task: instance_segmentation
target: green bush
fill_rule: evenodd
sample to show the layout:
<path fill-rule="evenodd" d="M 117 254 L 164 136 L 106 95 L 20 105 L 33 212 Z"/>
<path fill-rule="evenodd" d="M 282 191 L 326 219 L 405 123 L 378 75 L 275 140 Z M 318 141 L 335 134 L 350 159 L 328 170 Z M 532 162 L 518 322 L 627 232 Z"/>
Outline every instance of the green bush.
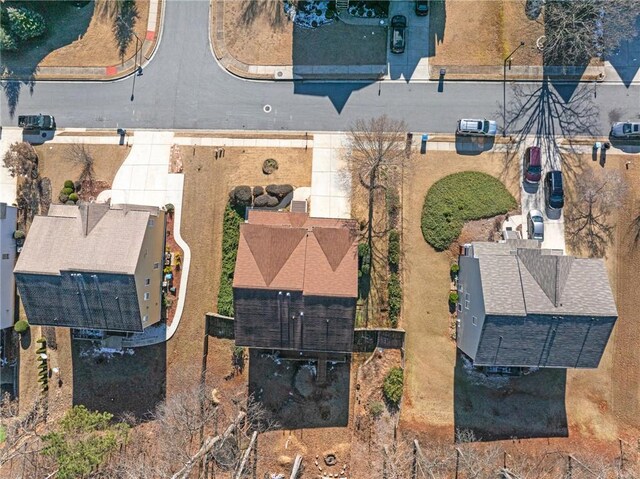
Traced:
<path fill-rule="evenodd" d="M 23 239 L 25 238 L 25 234 L 23 230 L 16 230 L 13 235 L 13 238 L 16 240 Z"/>
<path fill-rule="evenodd" d="M 175 210 L 175 206 L 173 204 L 169 203 L 165 205 L 165 209 L 168 214 L 173 214 Z"/>
<path fill-rule="evenodd" d="M 68 198 L 68 200 L 76 202 L 80 199 L 76 193 L 71 193 Z"/>
<path fill-rule="evenodd" d="M 369 404 L 369 411 L 371 415 L 374 419 L 378 419 L 382 414 L 384 411 L 384 405 L 382 402 L 378 401 L 371 401 Z"/>
<path fill-rule="evenodd" d="M 39 36 L 43 34 L 45 30 L 45 20 L 40 14 L 25 7 L 7 7 L 6 10 L 9 28 L 16 37 L 21 40 L 25 40 Z"/>
<path fill-rule="evenodd" d="M 392 229 L 389 233 L 388 256 L 388 261 L 393 271 L 396 271 L 399 264 L 400 258 L 400 236 L 398 230 Z"/>
<path fill-rule="evenodd" d="M 0 26 L 0 50 L 7 51 L 16 51 L 18 47 L 17 43 L 15 39 L 12 35 L 10 31 L 2 26 Z"/>
<path fill-rule="evenodd" d="M 451 265 L 450 270 L 452 274 L 457 274 L 459 271 L 459 265 L 456 263 L 455 263 Z"/>
<path fill-rule="evenodd" d="M 403 370 L 398 367 L 393 367 L 384 379 L 383 390 L 384 397 L 392 404 L 397 405 L 401 400 L 403 392 Z"/>
<path fill-rule="evenodd" d="M 73 188 L 64 187 L 61 191 L 61 194 L 64 194 L 68 196 L 75 192 Z"/>
<path fill-rule="evenodd" d="M 358 248 L 358 256 L 361 258 L 368 257 L 369 255 L 370 250 L 369 245 L 367 242 L 362 242 L 364 243 L 359 243 Z"/>
<path fill-rule="evenodd" d="M 467 171 L 450 175 L 436 182 L 428 191 L 423 205 L 421 222 L 422 232 L 426 241 L 438 251 L 446 250 L 459 235 L 465 221 L 487 218 L 506 213 L 517 206 L 516 201 L 499 180 L 485 173 Z"/>
<path fill-rule="evenodd" d="M 69 188 L 75 191 L 75 186 L 73 181 L 71 180 L 66 180 L 64 183 L 64 187 L 65 189 Z"/>
<path fill-rule="evenodd" d="M 15 332 L 22 334 L 26 333 L 26 332 L 29 328 L 29 323 L 25 320 L 19 320 L 19 321 L 15 323 L 14 328 Z"/>
<path fill-rule="evenodd" d="M 392 327 L 397 327 L 398 321 L 400 314 L 402 302 L 402 287 L 398 273 L 391 273 L 388 284 L 388 295 L 389 315 L 389 319 Z"/>
<path fill-rule="evenodd" d="M 459 298 L 459 294 L 456 292 L 450 292 L 449 297 L 449 303 L 451 304 L 455 304 L 458 302 Z"/>
<path fill-rule="evenodd" d="M 36 343 L 41 344 L 46 344 L 46 339 L 43 337 L 36 339 Z"/>
<path fill-rule="evenodd" d="M 232 208 L 231 204 L 227 204 L 223 220 L 222 259 L 222 265 L 220 281 L 220 286 L 218 294 L 218 313 L 223 315 L 232 317 L 234 314 L 232 285 L 239 240 L 239 228 L 244 219 L 239 209 Z"/>

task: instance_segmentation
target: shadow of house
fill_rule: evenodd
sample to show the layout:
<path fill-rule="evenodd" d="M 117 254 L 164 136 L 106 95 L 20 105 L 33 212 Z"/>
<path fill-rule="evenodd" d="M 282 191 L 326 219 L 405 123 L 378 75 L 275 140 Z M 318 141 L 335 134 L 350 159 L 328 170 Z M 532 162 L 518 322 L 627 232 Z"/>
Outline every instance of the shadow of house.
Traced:
<path fill-rule="evenodd" d="M 288 356 L 275 355 L 266 350 L 250 349 L 249 360 L 249 392 L 271 413 L 281 429 L 295 429 L 329 427 L 344 427 L 348 425 L 350 376 L 350 355 L 346 354 L 341 357 L 335 357 L 336 361 L 328 363 L 325 382 L 320 383 L 316 382 L 319 365 L 318 361 L 311 358 L 307 359 L 287 360 Z"/>
<path fill-rule="evenodd" d="M 636 29 L 637 35 L 630 39 L 622 41 L 618 48 L 604 56 L 615 69 L 626 87 L 630 86 L 640 67 L 640 15 L 636 20 Z"/>
<path fill-rule="evenodd" d="M 429 58 L 435 56 L 436 52 L 436 47 L 444 41 L 446 21 L 446 7 L 445 0 L 431 0 L 429 7 L 429 31 L 428 54 Z"/>
<path fill-rule="evenodd" d="M 454 420 L 455 430 L 471 430 L 479 441 L 487 441 L 520 438 L 553 437 L 568 437 L 568 430 L 565 404 L 566 384 L 566 369 L 542 369 L 526 375 L 514 377 L 506 376 L 488 375 L 472 367 L 470 361 L 459 351 L 455 367 L 454 378 Z"/>
<path fill-rule="evenodd" d="M 35 75 L 42 60 L 50 53 L 76 40 L 86 32 L 92 18 L 95 6 L 93 1 L 77 9 L 73 2 L 65 1 L 48 1 L 46 2 L 31 2 L 28 6 L 44 16 L 46 23 L 46 29 L 44 35 L 20 43 L 17 51 L 2 51 L 0 58 L 0 66 L 2 70 L 3 88 L 7 101 L 8 112 L 13 117 L 17 106 L 22 88 L 27 85 L 33 92 Z"/>
<path fill-rule="evenodd" d="M 327 96 L 338 112 L 342 110 L 352 92 L 360 89 L 383 77 L 387 72 L 386 54 L 387 42 L 386 28 L 378 26 L 368 26 L 348 25 L 342 22 L 335 22 L 314 28 L 306 28 L 298 25 L 294 26 L 293 33 L 292 59 L 293 79 L 298 80 L 294 85 L 294 94 L 321 96 Z M 307 81 L 323 81 L 326 80 L 349 80 L 363 83 L 335 84 L 308 84 Z"/>
<path fill-rule="evenodd" d="M 106 411 L 120 417 L 125 413 L 133 413 L 138 420 L 146 419 L 149 413 L 155 409 L 156 405 L 164 399 L 166 394 L 166 343 L 126 350 L 118 353 L 101 352 L 96 350 L 90 341 L 72 340 L 73 390 L 73 405 L 85 405 L 89 410 Z"/>

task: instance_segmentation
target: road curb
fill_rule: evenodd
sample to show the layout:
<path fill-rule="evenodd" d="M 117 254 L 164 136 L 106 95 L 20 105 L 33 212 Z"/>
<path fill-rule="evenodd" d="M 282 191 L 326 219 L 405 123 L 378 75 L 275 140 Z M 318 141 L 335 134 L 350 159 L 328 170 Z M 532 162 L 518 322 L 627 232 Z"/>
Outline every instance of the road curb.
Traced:
<path fill-rule="evenodd" d="M 165 0 L 151 0 L 149 15 L 145 37 L 142 46 L 131 58 L 118 65 L 114 65 L 95 67 L 37 67 L 37 73 L 3 75 L 0 79 L 4 81 L 85 81 L 108 82 L 124 78 L 132 74 L 140 68 L 144 69 L 151 61 L 159 44 L 164 22 Z M 139 66 L 137 59 L 138 55 L 144 59 Z M 155 5 L 156 11 L 152 11 Z"/>

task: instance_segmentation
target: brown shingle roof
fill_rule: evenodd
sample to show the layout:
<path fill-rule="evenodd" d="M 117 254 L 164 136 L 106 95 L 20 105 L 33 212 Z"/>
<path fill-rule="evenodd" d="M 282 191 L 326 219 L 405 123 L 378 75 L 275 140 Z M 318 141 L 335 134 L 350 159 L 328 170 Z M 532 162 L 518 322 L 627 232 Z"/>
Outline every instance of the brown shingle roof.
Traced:
<path fill-rule="evenodd" d="M 258 210 L 250 210 L 247 223 L 240 226 L 240 237 L 234 277 L 234 287 L 244 288 L 297 290 L 308 296 L 326 296 L 357 297 L 357 240 L 354 230 L 355 222 L 336 219 L 310 218 L 307 214 Z"/>

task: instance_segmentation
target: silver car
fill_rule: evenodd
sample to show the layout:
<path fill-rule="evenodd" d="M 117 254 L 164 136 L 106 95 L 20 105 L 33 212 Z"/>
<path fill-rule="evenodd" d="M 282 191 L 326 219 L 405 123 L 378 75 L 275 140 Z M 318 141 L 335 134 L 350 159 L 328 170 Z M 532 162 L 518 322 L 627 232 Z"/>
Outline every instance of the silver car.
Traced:
<path fill-rule="evenodd" d="M 530 210 L 527 216 L 527 222 L 528 226 L 529 238 L 532 239 L 542 241 L 544 240 L 544 220 L 542 212 L 538 210 Z"/>
<path fill-rule="evenodd" d="M 495 121 L 483 119 L 462 119 L 458 121 L 456 133 L 457 135 L 478 136 L 495 136 L 497 131 L 497 124 Z"/>
<path fill-rule="evenodd" d="M 613 124 L 610 133 L 611 137 L 620 138 L 640 138 L 640 122 L 618 122 Z"/>

